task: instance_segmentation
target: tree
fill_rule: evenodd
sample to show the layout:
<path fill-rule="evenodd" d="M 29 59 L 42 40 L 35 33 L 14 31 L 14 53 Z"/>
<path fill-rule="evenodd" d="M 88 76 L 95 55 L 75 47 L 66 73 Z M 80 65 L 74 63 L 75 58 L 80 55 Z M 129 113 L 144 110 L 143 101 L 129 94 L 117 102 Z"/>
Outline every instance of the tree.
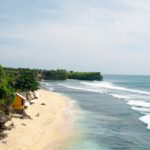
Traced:
<path fill-rule="evenodd" d="M 0 81 L 2 79 L 3 75 L 3 69 L 1 65 L 0 66 Z"/>
<path fill-rule="evenodd" d="M 37 82 L 37 78 L 35 73 L 34 72 L 34 71 L 27 69 L 22 69 L 21 71 L 20 69 L 19 75 L 15 82 L 16 82 L 15 85 L 15 89 L 22 92 L 26 92 L 26 97 L 28 100 L 29 91 L 35 92 L 33 91 L 36 91 L 38 89 L 39 83 Z"/>
<path fill-rule="evenodd" d="M 69 72 L 69 74 L 68 78 L 70 79 L 85 80 L 89 80 L 90 81 L 95 80 L 102 81 L 103 79 L 103 77 L 100 72 L 71 72 L 73 71 Z"/>
<path fill-rule="evenodd" d="M 2 118 L 7 118 L 3 116 L 6 116 L 4 115 L 9 116 L 10 112 L 11 114 L 13 99 L 14 101 L 14 92 L 12 88 L 9 84 L 8 78 L 5 75 L 2 67 L 0 64 L 0 125 L 3 121 L 4 124 L 4 122 Z M 5 120 L 6 122 L 6 119 Z"/>

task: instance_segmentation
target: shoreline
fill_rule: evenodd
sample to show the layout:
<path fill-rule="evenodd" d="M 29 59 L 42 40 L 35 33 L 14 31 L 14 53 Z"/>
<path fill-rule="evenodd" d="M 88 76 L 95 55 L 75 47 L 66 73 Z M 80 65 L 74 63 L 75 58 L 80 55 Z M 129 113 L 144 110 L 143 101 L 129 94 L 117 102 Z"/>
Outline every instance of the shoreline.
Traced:
<path fill-rule="evenodd" d="M 66 142 L 75 136 L 76 132 L 75 134 L 74 128 L 72 123 L 73 121 L 73 112 L 71 103 L 62 95 L 58 93 L 51 92 L 46 90 L 41 89 L 37 92 L 39 93 L 39 97 L 36 101 L 35 99 L 35 104 L 31 105 L 26 109 L 26 113 L 32 118 L 30 119 L 24 119 L 12 118 L 12 122 L 14 123 L 15 128 L 14 128 L 10 131 L 6 131 L 7 134 L 8 132 L 8 137 L 0 142 L 0 146 L 1 150 L 34 150 L 32 149 L 41 150 L 49 150 L 47 149 L 55 150 L 59 150 L 65 142 Z M 43 103 L 46 105 L 41 105 Z"/>

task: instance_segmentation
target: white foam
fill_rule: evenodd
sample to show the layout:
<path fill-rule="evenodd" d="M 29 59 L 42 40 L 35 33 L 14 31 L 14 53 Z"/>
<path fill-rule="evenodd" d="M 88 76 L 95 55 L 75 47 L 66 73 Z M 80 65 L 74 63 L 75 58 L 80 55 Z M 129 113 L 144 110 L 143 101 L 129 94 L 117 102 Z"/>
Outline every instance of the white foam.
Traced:
<path fill-rule="evenodd" d="M 113 85 L 112 83 L 108 82 L 79 82 L 81 83 L 89 86 L 93 86 L 103 88 L 114 90 L 117 90 L 129 92 L 141 94 L 150 95 L 150 92 L 146 91 L 132 89 L 119 86 Z"/>
<path fill-rule="evenodd" d="M 129 100 L 127 104 L 133 106 L 143 107 L 150 108 L 150 102 L 148 102 L 137 100 L 130 100 L 130 102 Z"/>
<path fill-rule="evenodd" d="M 44 81 L 40 81 L 41 85 L 42 84 L 46 83 Z"/>
<path fill-rule="evenodd" d="M 140 111 L 142 113 L 150 113 L 150 108 L 137 107 L 134 106 L 130 108 L 137 111 Z"/>
<path fill-rule="evenodd" d="M 49 83 L 41 81 L 40 83 L 45 86 L 47 86 L 51 87 L 52 85 Z"/>
<path fill-rule="evenodd" d="M 113 94 L 111 94 L 112 96 L 120 99 L 129 99 L 130 97 L 125 95 Z"/>
<path fill-rule="evenodd" d="M 52 85 L 48 83 L 45 83 L 45 85 L 51 87 Z"/>
<path fill-rule="evenodd" d="M 150 114 L 148 115 L 146 115 L 138 119 L 141 121 L 146 124 L 147 124 L 147 129 L 150 129 Z"/>
<path fill-rule="evenodd" d="M 81 87 L 77 87 L 63 84 L 59 84 L 59 85 L 72 89 L 80 90 L 94 92 L 100 92 L 100 91 L 93 89 L 85 88 Z"/>
<path fill-rule="evenodd" d="M 54 91 L 54 88 L 50 87 L 48 87 L 48 90 L 53 91 Z"/>
<path fill-rule="evenodd" d="M 128 99 L 131 100 L 142 100 L 149 101 L 150 100 L 150 96 L 148 95 L 144 95 L 136 94 L 132 94 L 128 93 L 129 97 Z"/>

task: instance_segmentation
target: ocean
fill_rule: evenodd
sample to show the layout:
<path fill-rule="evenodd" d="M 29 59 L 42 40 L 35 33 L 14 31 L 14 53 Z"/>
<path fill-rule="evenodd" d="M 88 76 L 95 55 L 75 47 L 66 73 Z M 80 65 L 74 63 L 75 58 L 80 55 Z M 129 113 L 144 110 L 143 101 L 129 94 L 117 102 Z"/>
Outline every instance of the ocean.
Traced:
<path fill-rule="evenodd" d="M 150 76 L 140 76 L 118 75 L 104 75 L 104 81 L 81 81 L 77 80 L 55 81 L 42 81 L 40 85 L 52 91 L 60 93 L 68 97 L 72 103 L 78 107 L 79 109 L 74 110 L 75 114 L 74 125 L 80 133 L 79 137 L 72 140 L 65 145 L 62 149 L 67 150 L 150 150 Z"/>

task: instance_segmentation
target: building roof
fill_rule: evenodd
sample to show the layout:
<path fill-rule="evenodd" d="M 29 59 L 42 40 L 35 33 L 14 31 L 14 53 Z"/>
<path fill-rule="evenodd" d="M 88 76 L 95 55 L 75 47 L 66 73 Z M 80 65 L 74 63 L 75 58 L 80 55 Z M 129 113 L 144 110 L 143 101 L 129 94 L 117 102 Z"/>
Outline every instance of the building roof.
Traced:
<path fill-rule="evenodd" d="M 24 94 L 20 93 L 17 92 L 16 95 L 17 95 L 23 99 L 24 100 L 26 100 L 26 96 L 25 98 Z"/>

